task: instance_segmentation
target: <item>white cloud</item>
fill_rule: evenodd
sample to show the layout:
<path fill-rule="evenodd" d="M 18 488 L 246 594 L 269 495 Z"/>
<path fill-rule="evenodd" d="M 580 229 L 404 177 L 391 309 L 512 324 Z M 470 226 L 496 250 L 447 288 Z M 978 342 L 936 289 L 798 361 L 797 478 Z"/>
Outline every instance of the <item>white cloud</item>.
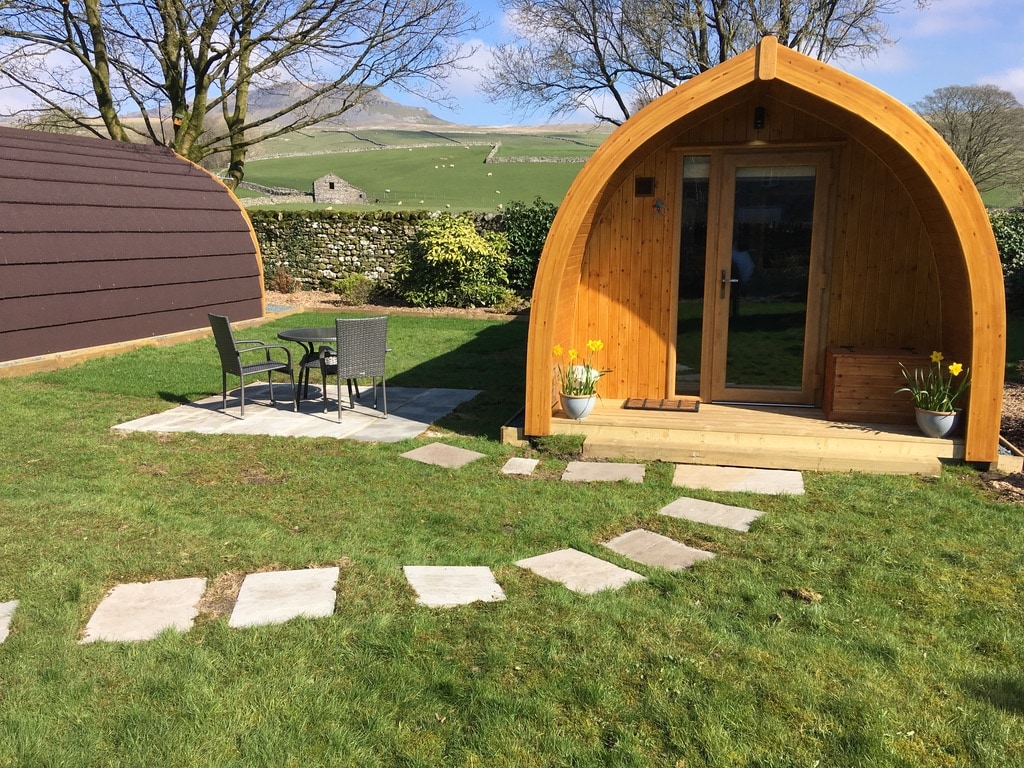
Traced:
<path fill-rule="evenodd" d="M 1024 66 L 1005 70 L 1001 72 L 982 76 L 977 79 L 978 84 L 992 84 L 997 86 L 1014 94 L 1019 101 L 1024 103 Z"/>
<path fill-rule="evenodd" d="M 974 32 L 1000 24 L 1000 17 L 1006 12 L 1010 11 L 1009 5 L 1017 7 L 1020 0 L 932 0 L 931 4 L 922 10 L 918 10 L 911 5 L 911 10 L 902 18 L 909 23 L 907 31 L 911 36 L 927 38 L 957 33 Z M 998 6 L 1001 4 L 1007 6 L 1002 12 Z"/>

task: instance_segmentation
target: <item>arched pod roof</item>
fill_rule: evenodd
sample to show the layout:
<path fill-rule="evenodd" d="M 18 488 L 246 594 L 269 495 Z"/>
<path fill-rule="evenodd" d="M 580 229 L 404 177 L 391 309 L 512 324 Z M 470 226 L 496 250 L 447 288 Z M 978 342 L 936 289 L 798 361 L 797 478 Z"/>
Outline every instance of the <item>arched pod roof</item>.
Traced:
<path fill-rule="evenodd" d="M 640 162 L 691 126 L 760 92 L 827 121 L 880 157 L 897 174 L 918 208 L 934 247 L 942 299 L 942 343 L 972 365 L 971 406 L 967 423 L 967 459 L 982 461 L 995 459 L 1005 356 L 1005 316 L 1001 268 L 988 217 L 970 177 L 942 139 L 915 113 L 885 93 L 835 68 L 781 46 L 772 38 L 766 38 L 757 46 L 669 92 L 633 116 L 604 142 L 578 175 L 554 220 L 538 270 L 531 311 L 527 378 L 526 433 L 545 434 L 551 430 L 551 349 L 556 340 L 571 337 L 580 273 L 593 225 L 608 198 Z"/>

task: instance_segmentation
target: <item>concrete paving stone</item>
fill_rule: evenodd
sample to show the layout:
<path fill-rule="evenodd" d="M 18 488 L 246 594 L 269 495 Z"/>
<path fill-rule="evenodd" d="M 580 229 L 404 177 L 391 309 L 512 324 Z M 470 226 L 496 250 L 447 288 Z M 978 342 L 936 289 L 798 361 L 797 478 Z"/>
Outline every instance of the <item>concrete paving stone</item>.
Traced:
<path fill-rule="evenodd" d="M 229 392 L 227 413 L 221 411 L 221 396 L 217 395 L 115 426 L 119 431 L 192 432 L 208 434 L 258 434 L 303 437 L 325 437 L 373 442 L 395 442 L 417 436 L 460 404 L 476 396 L 480 391 L 445 388 L 388 387 L 388 419 L 382 418 L 382 412 L 373 408 L 373 387 L 364 386 L 354 408 L 350 408 L 346 390 L 342 394 L 343 403 L 342 422 L 337 422 L 336 387 L 328 383 L 328 413 L 323 413 L 320 385 L 312 384 L 307 395 L 300 403 L 298 412 L 293 411 L 289 384 L 276 382 L 274 387 L 277 403 L 271 406 L 267 385 L 253 385 L 246 388 L 246 413 L 244 421 L 238 414 L 238 389 Z"/>
<path fill-rule="evenodd" d="M 229 621 L 229 627 L 238 628 L 282 623 L 297 617 L 324 617 L 332 615 L 335 608 L 336 594 L 335 589 L 339 574 L 339 567 L 329 567 L 248 574 L 243 581 L 235 606 Z"/>
<path fill-rule="evenodd" d="M 100 603 L 86 627 L 80 643 L 89 643 L 101 640 L 113 642 L 132 642 L 152 639 L 169 628 L 185 633 L 191 628 L 198 611 L 197 606 L 205 590 L 207 580 L 200 578 L 186 578 L 174 580 L 116 585 Z"/>
<path fill-rule="evenodd" d="M 761 516 L 763 512 L 751 509 L 684 497 L 677 500 L 659 510 L 659 514 L 732 529 L 743 532 L 748 531 L 751 523 Z"/>
<path fill-rule="evenodd" d="M 593 594 L 603 590 L 621 587 L 631 582 L 646 580 L 644 576 L 574 549 L 569 548 L 521 560 L 515 564 L 520 567 L 529 570 L 544 578 L 561 583 L 570 590 L 583 594 Z"/>
<path fill-rule="evenodd" d="M 3 643 L 9 635 L 10 627 L 14 613 L 19 604 L 18 600 L 6 601 L 0 604 L 0 643 Z"/>
<path fill-rule="evenodd" d="M 623 481 L 637 483 L 643 483 L 645 474 L 645 464 L 640 464 L 601 462 L 582 462 L 574 461 L 568 463 L 561 480 L 572 482 L 610 482 Z"/>
<path fill-rule="evenodd" d="M 646 565 L 664 568 L 670 570 L 679 570 L 692 567 L 695 563 L 714 558 L 714 553 L 690 547 L 665 536 L 643 529 L 636 529 L 625 533 L 605 543 L 606 547 L 619 554 Z"/>
<path fill-rule="evenodd" d="M 502 601 L 506 596 L 487 566 L 404 566 L 404 574 L 418 597 L 417 603 L 430 607 L 451 607 L 478 602 Z"/>
<path fill-rule="evenodd" d="M 430 443 L 402 454 L 400 456 L 424 463 L 450 468 L 459 468 L 475 460 L 483 458 L 485 454 L 440 443 Z"/>
<path fill-rule="evenodd" d="M 501 469 L 502 473 L 508 475 L 531 475 L 539 463 L 538 459 L 519 457 L 511 457 Z"/>
<path fill-rule="evenodd" d="M 673 479 L 673 485 L 683 487 L 721 491 L 741 491 L 765 494 L 786 494 L 801 495 L 805 492 L 800 471 L 787 470 L 697 465 L 677 465 Z"/>

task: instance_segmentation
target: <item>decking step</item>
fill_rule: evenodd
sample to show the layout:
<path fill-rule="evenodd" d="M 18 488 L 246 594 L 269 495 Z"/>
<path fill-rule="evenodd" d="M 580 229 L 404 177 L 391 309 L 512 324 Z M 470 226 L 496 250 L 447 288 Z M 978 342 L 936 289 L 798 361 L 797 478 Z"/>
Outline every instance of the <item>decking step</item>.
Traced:
<path fill-rule="evenodd" d="M 629 459 L 635 461 L 662 461 L 681 464 L 697 464 L 819 471 L 855 471 L 894 474 L 917 474 L 936 477 L 940 474 L 941 462 L 934 452 L 928 455 L 915 454 L 879 453 L 852 447 L 833 446 L 827 449 L 808 448 L 799 451 L 792 446 L 774 445 L 717 445 L 705 443 L 608 436 L 587 436 L 583 448 L 583 457 L 590 459 Z"/>

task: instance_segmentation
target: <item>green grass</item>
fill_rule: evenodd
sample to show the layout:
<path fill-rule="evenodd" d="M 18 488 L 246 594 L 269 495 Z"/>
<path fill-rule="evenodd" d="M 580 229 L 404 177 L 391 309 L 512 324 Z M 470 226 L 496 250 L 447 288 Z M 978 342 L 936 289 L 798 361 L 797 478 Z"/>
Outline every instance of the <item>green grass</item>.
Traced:
<path fill-rule="evenodd" d="M 806 473 L 803 498 L 693 492 L 702 498 L 751 506 L 766 513 L 746 535 L 659 516 L 656 509 L 684 494 L 670 485 L 670 466 L 652 463 L 644 484 L 568 485 L 556 481 L 566 457 L 546 452 L 533 479 L 503 477 L 498 470 L 510 455 L 530 453 L 498 444 L 496 428 L 522 404 L 525 323 L 395 316 L 390 327 L 390 384 L 478 387 L 484 392 L 436 427 L 450 443 L 481 451 L 486 458 L 455 471 L 409 462 L 398 455 L 432 438 L 377 445 L 324 439 L 113 433 L 110 426 L 219 390 L 219 370 L 211 341 L 143 350 L 65 370 L 0 382 L 4 449 L 0 454 L 0 600 L 20 599 L 10 638 L 0 647 L 0 766 L 858 766 L 1024 766 L 1024 611 L 1020 593 L 1024 547 L 1019 507 L 994 501 L 969 467 L 947 467 L 939 479 Z M 340 563 L 336 615 L 244 630 L 228 629 L 225 616 L 203 615 L 192 631 L 134 645 L 75 642 L 99 600 L 117 582 Z M 400 570 L 403 564 L 489 565 L 507 594 L 507 601 L 434 611 L 417 606 Z M 649 581 L 586 598 L 515 567 L 520 558 L 572 546 L 642 572 Z M 715 552 L 717 558 L 681 574 L 631 564 L 599 545 L 610 537 L 639 526 Z M 279 327 L 327 323 L 333 315 L 308 314 L 249 331 L 245 336 L 273 339 Z M 823 595 L 815 604 L 791 596 L 800 587 Z"/>
<path fill-rule="evenodd" d="M 361 142 L 351 134 L 316 134 L 312 137 L 296 137 L 286 145 L 281 141 L 266 149 L 267 153 L 316 152 L 311 155 L 249 160 L 246 165 L 246 180 L 268 186 L 310 190 L 314 180 L 331 171 L 364 191 L 375 209 L 417 209 L 494 210 L 515 200 L 532 201 L 536 196 L 558 204 L 583 164 L 579 163 L 513 163 L 483 164 L 493 142 L 501 141 L 499 156 L 589 157 L 605 134 L 456 134 L 446 135 L 423 132 L 372 131 L 358 132 Z M 433 146 L 353 152 L 349 150 L 377 146 L 405 146 L 429 142 Z M 309 209 L 310 202 L 290 206 Z"/>

